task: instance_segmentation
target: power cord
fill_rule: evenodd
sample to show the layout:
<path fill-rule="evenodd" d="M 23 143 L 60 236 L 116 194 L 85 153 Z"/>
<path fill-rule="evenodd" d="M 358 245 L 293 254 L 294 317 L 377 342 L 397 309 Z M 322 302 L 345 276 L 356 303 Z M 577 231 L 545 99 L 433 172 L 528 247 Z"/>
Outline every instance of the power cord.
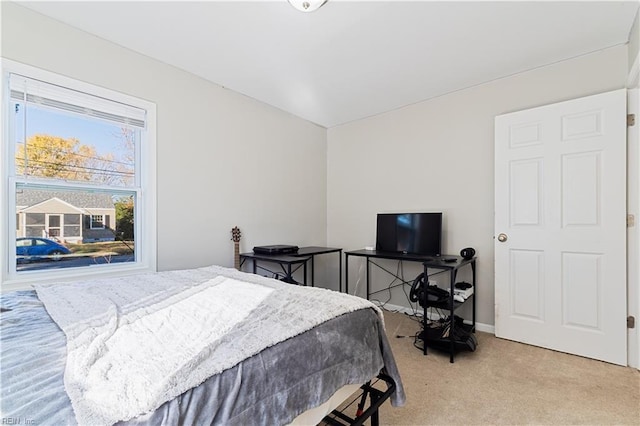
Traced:
<path fill-rule="evenodd" d="M 359 293 L 360 286 L 361 282 L 361 278 L 363 274 L 364 264 L 364 260 L 360 259 L 357 277 L 355 288 L 353 295 L 358 295 Z"/>

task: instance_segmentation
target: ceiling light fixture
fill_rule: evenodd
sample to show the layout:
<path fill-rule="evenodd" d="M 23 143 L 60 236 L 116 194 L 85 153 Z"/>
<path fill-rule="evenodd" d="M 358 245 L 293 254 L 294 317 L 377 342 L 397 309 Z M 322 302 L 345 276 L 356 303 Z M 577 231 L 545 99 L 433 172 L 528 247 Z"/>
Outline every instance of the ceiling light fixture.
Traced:
<path fill-rule="evenodd" d="M 298 10 L 302 12 L 312 12 L 318 9 L 329 0 L 288 0 L 291 5 Z"/>

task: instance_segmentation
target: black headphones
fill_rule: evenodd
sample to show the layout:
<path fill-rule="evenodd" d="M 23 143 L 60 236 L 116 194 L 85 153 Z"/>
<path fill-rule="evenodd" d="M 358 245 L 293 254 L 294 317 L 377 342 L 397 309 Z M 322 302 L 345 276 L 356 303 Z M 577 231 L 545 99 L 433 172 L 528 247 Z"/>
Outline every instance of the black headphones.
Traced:
<path fill-rule="evenodd" d="M 476 253 L 475 249 L 470 247 L 469 247 L 462 249 L 460 252 L 460 256 L 464 258 L 466 260 L 468 260 L 474 257 Z"/>

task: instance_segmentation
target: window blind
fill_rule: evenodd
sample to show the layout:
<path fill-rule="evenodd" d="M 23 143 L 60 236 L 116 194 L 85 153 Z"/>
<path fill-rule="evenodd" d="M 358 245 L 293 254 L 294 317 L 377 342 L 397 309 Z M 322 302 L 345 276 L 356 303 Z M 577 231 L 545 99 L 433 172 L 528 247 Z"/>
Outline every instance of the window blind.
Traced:
<path fill-rule="evenodd" d="M 140 108 L 106 99 L 97 96 L 74 90 L 15 74 L 10 74 L 10 83 L 11 99 L 82 115 L 129 126 L 145 129 L 146 110 Z"/>

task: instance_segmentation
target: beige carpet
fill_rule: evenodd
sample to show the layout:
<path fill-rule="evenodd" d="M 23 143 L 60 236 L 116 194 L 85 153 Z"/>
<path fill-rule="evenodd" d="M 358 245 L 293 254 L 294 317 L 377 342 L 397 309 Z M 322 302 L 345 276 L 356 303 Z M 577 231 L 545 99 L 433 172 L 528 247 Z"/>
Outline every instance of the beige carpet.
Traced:
<path fill-rule="evenodd" d="M 412 337 L 397 339 L 396 335 L 414 335 L 420 328 L 419 323 L 405 314 L 385 312 L 386 328 L 400 371 L 407 396 L 407 404 L 401 408 L 394 408 L 387 401 L 380 410 L 380 422 L 384 425 L 519 425 L 523 424 L 548 425 L 640 425 L 640 372 L 634 368 L 623 367 L 501 339 L 487 333 L 477 333 L 478 347 L 475 352 L 462 352 L 457 355 L 454 364 L 450 364 L 448 354 L 431 350 L 426 357 L 416 348 Z"/>

